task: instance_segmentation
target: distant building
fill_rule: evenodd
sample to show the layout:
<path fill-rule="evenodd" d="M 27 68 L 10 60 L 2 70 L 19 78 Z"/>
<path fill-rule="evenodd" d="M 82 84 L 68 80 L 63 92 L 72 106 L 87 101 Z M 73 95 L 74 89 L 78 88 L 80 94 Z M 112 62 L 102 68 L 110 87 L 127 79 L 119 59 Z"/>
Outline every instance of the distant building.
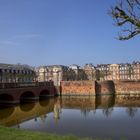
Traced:
<path fill-rule="evenodd" d="M 74 71 L 76 75 L 74 80 L 87 80 L 88 79 L 86 74 L 84 70 L 85 69 L 83 69 L 79 66 L 75 64 L 71 65 L 68 67 Z"/>
<path fill-rule="evenodd" d="M 84 69 L 85 72 L 87 76 L 87 79 L 91 81 L 95 80 L 99 80 L 98 79 L 97 77 L 98 77 L 96 68 L 97 67 L 93 66 L 93 64 L 89 63 L 90 64 L 85 64 Z"/>
<path fill-rule="evenodd" d="M 60 65 L 54 65 L 52 66 L 53 74 L 53 79 L 52 79 L 54 83 L 54 85 L 60 85 L 60 82 L 63 80 L 68 80 L 68 69 L 70 69 L 66 66 Z"/>
<path fill-rule="evenodd" d="M 31 82 L 35 81 L 36 76 L 35 72 L 32 67 L 28 66 L 29 65 L 25 65 L 17 64 L 18 65 L 10 64 L 6 64 L 0 63 L 0 83 L 15 83 L 19 82 L 17 83 Z"/>
<path fill-rule="evenodd" d="M 37 77 L 37 81 L 42 82 L 49 81 L 52 77 L 53 75 L 49 77 L 48 76 L 48 68 L 45 66 L 40 66 L 35 69 Z M 49 75 L 51 73 L 50 71 Z M 51 77 L 51 78 L 50 79 L 50 77 Z"/>
<path fill-rule="evenodd" d="M 39 82 L 52 81 L 53 81 L 55 86 L 60 85 L 60 82 L 64 80 L 64 81 L 73 80 L 75 79 L 75 75 L 76 76 L 74 71 L 67 66 L 61 65 L 52 65 L 48 66 L 41 66 L 37 68 L 36 67 L 37 78 Z"/>
<path fill-rule="evenodd" d="M 80 69 L 81 69 L 80 66 L 76 65 L 77 64 L 73 64 L 68 67 L 73 70 L 77 75 Z"/>
<path fill-rule="evenodd" d="M 35 69 L 37 77 L 37 81 L 42 82 L 49 81 L 53 81 L 54 83 L 54 85 L 58 85 L 59 86 L 61 81 L 71 81 L 76 80 L 74 81 L 81 80 L 91 80 L 89 81 L 96 80 L 140 80 L 140 62 L 133 62 L 132 64 L 128 63 L 114 64 L 101 64 L 96 66 L 96 67 L 91 64 L 92 63 L 86 64 L 85 64 L 84 68 L 82 68 L 79 66 L 75 64 L 69 66 L 59 65 L 42 66 L 38 67 Z M 22 79 L 18 78 L 18 82 L 19 81 Z M 4 82 L 4 78 L 3 76 L 3 80 Z M 17 81 L 16 79 L 15 81 Z"/>
<path fill-rule="evenodd" d="M 108 78 L 106 79 L 111 80 L 120 80 L 120 68 L 119 64 L 110 64 L 109 67 L 109 71 Z"/>
<path fill-rule="evenodd" d="M 131 80 L 132 74 L 135 74 L 133 73 L 132 72 L 132 68 L 131 64 L 127 63 L 121 63 L 120 65 L 119 63 L 120 76 L 120 80 Z"/>
<path fill-rule="evenodd" d="M 97 68 L 100 72 L 99 76 L 100 78 L 100 80 L 140 80 L 140 62 L 133 62 L 132 64 L 128 63 L 112 64 L 107 64 L 97 65 L 96 70 Z"/>
<path fill-rule="evenodd" d="M 100 80 L 108 80 L 110 76 L 109 65 L 110 64 L 100 64 L 99 66 L 98 64 L 96 68 L 99 72 L 99 77 L 98 75 L 99 79 Z"/>
<path fill-rule="evenodd" d="M 137 61 L 137 62 L 134 61 L 131 66 L 131 79 L 134 80 L 140 80 L 140 62 Z"/>

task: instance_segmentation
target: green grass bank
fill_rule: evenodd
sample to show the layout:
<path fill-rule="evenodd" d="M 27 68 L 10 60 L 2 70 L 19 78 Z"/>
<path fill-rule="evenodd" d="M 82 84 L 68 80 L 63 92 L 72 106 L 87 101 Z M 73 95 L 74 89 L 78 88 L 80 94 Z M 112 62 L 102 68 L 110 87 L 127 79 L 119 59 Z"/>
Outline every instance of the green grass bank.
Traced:
<path fill-rule="evenodd" d="M 9 128 L 0 126 L 0 140 L 92 140 L 88 138 L 80 138 L 73 136 L 63 136 L 52 134 L 50 134 L 39 132 L 30 131 L 13 128 Z"/>

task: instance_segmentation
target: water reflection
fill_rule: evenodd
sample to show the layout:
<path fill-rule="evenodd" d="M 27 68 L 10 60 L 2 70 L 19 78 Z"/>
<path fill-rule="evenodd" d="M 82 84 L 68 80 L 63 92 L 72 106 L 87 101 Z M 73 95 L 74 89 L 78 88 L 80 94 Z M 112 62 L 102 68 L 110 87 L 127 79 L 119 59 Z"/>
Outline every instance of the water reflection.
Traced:
<path fill-rule="evenodd" d="M 54 118 L 56 122 L 60 119 L 60 113 L 61 115 L 63 109 L 73 109 L 80 110 L 81 114 L 82 115 L 86 117 L 91 112 L 93 112 L 93 115 L 96 114 L 96 110 L 99 109 L 103 110 L 102 111 L 102 115 L 107 116 L 105 117 L 110 117 L 113 112 L 114 108 L 114 106 L 119 107 L 126 107 L 126 113 L 129 117 L 133 118 L 136 114 L 140 105 L 140 99 L 128 99 L 130 100 L 119 97 L 109 96 L 97 96 L 96 98 L 93 96 L 84 96 L 86 97 L 80 96 L 76 97 L 70 96 L 66 96 L 64 97 L 60 97 L 46 100 L 34 103 L 24 104 L 19 106 L 7 108 L 1 108 L 0 111 L 0 124 L 3 125 L 10 126 L 14 125 L 18 122 L 19 123 L 23 121 L 25 121 L 29 119 L 35 118 L 35 121 L 37 121 L 37 117 L 40 116 L 41 119 L 44 120 L 46 119 L 48 113 L 53 112 L 53 118 Z"/>
<path fill-rule="evenodd" d="M 103 138 L 108 138 L 109 135 L 114 138 L 118 138 L 118 136 L 123 136 L 123 134 L 129 138 L 133 138 L 131 135 L 138 136 L 134 138 L 137 139 L 140 135 L 139 134 L 140 126 L 137 124 L 140 120 L 139 116 L 140 114 L 140 98 L 129 98 L 118 96 L 117 97 L 104 95 L 105 96 L 76 96 L 78 97 L 72 96 L 68 96 L 53 98 L 46 100 L 34 103 L 20 105 L 15 107 L 3 108 L 0 109 L 0 125 L 9 126 L 34 130 L 52 132 L 60 134 L 72 134 L 82 136 L 91 136 L 91 137 L 95 136 Z M 123 130 L 118 133 L 118 127 Z M 133 131 L 130 134 L 129 131 Z M 93 133 L 90 131 L 93 130 Z"/>
<path fill-rule="evenodd" d="M 12 107 L 10 108 L 6 108 L 0 109 L 0 120 L 2 120 L 12 115 L 15 109 L 16 108 Z"/>
<path fill-rule="evenodd" d="M 115 103 L 115 96 L 111 95 L 104 95 L 102 96 L 97 96 L 96 99 L 96 108 L 102 108 L 100 109 L 106 108 L 104 109 L 108 108 L 113 107 Z"/>
<path fill-rule="evenodd" d="M 107 117 L 111 116 L 111 115 L 113 111 L 113 107 L 115 103 L 115 97 L 113 95 L 111 96 L 112 95 L 108 96 L 105 95 L 101 96 L 97 96 L 96 101 L 96 108 L 100 109 L 98 108 L 102 109 L 103 114 Z"/>
<path fill-rule="evenodd" d="M 133 118 L 136 114 L 138 110 L 137 108 L 129 107 L 126 109 L 126 111 L 128 115 L 129 116 Z"/>
<path fill-rule="evenodd" d="M 115 99 L 115 106 L 123 107 L 127 107 L 126 110 L 127 115 L 131 118 L 133 118 L 136 114 L 138 110 L 138 109 L 140 106 L 140 98 L 139 97 L 135 98 L 137 97 L 133 98 L 135 97 L 130 97 L 129 95 L 127 96 L 117 96 Z"/>
<path fill-rule="evenodd" d="M 53 111 L 54 115 L 53 115 L 56 122 L 57 124 L 57 122 L 60 118 L 60 113 L 62 112 L 61 109 L 62 108 L 61 103 L 59 98 L 57 98 L 55 103 L 54 104 L 54 110 Z"/>
<path fill-rule="evenodd" d="M 47 100 L 39 102 L 34 103 L 30 103 L 21 105 L 14 107 L 7 108 L 1 109 L 0 110 L 0 125 L 11 126 L 15 125 L 30 119 L 35 118 L 35 122 L 37 118 L 37 117 L 43 115 L 47 113 L 53 112 L 54 104 L 54 100 L 56 99 L 50 99 L 52 100 Z"/>

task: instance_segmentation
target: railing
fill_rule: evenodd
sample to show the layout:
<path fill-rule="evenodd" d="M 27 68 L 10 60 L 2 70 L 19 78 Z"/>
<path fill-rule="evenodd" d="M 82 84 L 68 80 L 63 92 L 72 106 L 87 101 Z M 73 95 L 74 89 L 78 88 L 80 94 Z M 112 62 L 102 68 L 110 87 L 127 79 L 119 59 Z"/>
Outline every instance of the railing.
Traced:
<path fill-rule="evenodd" d="M 13 88 L 17 88 L 30 87 L 36 87 L 49 86 L 53 86 L 54 85 L 52 81 L 49 81 L 45 82 L 36 82 L 22 83 L 0 83 L 0 89 L 4 89 Z"/>

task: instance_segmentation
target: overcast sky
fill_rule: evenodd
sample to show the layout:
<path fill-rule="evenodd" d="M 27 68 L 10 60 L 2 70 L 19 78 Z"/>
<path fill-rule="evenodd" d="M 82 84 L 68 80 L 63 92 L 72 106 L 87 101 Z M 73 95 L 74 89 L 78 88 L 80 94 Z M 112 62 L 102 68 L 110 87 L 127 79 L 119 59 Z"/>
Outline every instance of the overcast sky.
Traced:
<path fill-rule="evenodd" d="M 115 39 L 120 28 L 115 27 L 111 18 L 107 13 L 113 3 L 113 0 L 0 0 L 0 63 L 10 63 L 14 64 L 17 63 L 28 64 L 33 66 L 44 65 L 59 64 L 63 65 L 78 64 L 82 66 L 86 63 L 93 63 L 94 65 L 104 63 L 112 63 L 131 62 L 135 60 L 140 60 L 140 36 L 135 37 L 135 38 L 128 41 L 120 41 Z"/>

